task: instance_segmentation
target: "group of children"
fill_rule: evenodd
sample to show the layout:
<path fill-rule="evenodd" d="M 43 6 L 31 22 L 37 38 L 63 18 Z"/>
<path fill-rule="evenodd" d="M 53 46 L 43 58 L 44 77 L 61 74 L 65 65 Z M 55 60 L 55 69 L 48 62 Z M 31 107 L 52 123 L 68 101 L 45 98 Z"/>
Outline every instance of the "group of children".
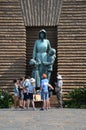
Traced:
<path fill-rule="evenodd" d="M 35 109 L 35 107 L 33 99 L 33 94 L 34 94 L 36 90 L 35 89 L 35 79 L 33 78 L 27 78 L 23 79 L 25 78 L 21 78 L 18 80 L 16 79 L 13 81 L 14 85 L 14 107 L 17 108 L 19 107 L 20 108 L 24 109 L 29 108 L 30 103 L 31 101 L 34 111 Z"/>
<path fill-rule="evenodd" d="M 30 102 L 32 103 L 33 110 L 36 110 L 33 98 L 33 94 L 36 93 L 35 79 L 33 78 L 27 78 L 23 79 L 25 78 L 20 78 L 20 80 L 15 79 L 13 82 L 14 82 L 14 107 L 16 108 L 18 107 L 24 109 L 29 108 Z M 41 109 L 39 110 L 44 110 L 50 108 L 49 93 L 49 88 L 53 89 L 51 90 L 55 89 L 49 84 L 48 78 L 47 80 L 47 76 L 48 75 L 44 74 L 43 73 L 42 78 L 40 82 L 40 86 L 41 98 L 43 101 L 43 105 Z M 19 101 L 19 105 L 17 106 L 18 101 Z"/>

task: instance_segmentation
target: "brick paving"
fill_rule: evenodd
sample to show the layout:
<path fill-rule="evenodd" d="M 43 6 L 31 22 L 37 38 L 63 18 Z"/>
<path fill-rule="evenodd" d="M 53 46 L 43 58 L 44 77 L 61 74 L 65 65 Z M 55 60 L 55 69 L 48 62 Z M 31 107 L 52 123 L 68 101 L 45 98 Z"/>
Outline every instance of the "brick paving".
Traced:
<path fill-rule="evenodd" d="M 13 108 L 11 109 L 0 109 L 0 130 L 86 130 L 86 109 L 60 109 L 54 108 L 48 109 L 50 110 L 40 111 L 37 107 L 37 110 L 35 111 L 31 110 L 33 109 L 31 108 L 28 110 L 14 110 Z"/>

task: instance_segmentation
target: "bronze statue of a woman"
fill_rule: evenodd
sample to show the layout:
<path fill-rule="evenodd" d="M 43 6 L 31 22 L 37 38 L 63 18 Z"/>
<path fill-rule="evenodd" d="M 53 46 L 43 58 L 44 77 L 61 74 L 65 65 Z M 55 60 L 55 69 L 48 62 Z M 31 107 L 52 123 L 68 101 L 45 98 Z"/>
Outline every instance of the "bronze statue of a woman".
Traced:
<path fill-rule="evenodd" d="M 34 79 L 35 78 L 37 81 L 37 82 L 36 86 L 39 87 L 40 87 L 40 81 L 42 77 L 43 72 L 44 73 L 47 74 L 48 77 L 48 67 L 46 65 L 48 64 L 46 64 L 48 61 L 48 55 L 51 49 L 50 41 L 46 38 L 46 32 L 43 28 L 41 31 L 40 29 L 39 35 L 39 39 L 36 40 L 35 43 L 33 51 L 33 58 L 31 59 L 34 63 L 29 62 L 31 63 L 29 64 L 34 64 L 34 69 L 33 69 L 35 73 L 32 75 Z"/>

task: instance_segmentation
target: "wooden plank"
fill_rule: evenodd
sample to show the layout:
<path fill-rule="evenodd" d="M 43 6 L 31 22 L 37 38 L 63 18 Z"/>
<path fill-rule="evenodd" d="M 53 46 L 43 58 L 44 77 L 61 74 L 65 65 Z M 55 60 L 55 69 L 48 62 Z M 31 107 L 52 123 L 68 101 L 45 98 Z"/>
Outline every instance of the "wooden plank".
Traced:
<path fill-rule="evenodd" d="M 18 0 L 0 0 L 0 82 L 0 88 L 7 88 L 7 89 L 11 86 L 12 88 L 13 84 L 13 79 L 16 78 L 20 78 L 21 76 L 25 76 L 26 66 L 26 48 L 25 44 L 26 40 L 25 35 L 25 29 L 23 20 L 22 15 L 20 4 Z"/>

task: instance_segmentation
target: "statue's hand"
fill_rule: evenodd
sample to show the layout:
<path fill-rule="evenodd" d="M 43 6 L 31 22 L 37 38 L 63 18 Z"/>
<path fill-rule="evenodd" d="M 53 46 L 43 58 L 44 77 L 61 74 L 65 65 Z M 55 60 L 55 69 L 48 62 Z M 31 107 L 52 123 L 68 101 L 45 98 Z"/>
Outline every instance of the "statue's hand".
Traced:
<path fill-rule="evenodd" d="M 43 64 L 48 66 L 50 64 L 47 62 L 43 62 Z"/>
<path fill-rule="evenodd" d="M 31 59 L 29 63 L 31 65 L 35 65 L 36 63 L 37 62 L 33 59 Z"/>

